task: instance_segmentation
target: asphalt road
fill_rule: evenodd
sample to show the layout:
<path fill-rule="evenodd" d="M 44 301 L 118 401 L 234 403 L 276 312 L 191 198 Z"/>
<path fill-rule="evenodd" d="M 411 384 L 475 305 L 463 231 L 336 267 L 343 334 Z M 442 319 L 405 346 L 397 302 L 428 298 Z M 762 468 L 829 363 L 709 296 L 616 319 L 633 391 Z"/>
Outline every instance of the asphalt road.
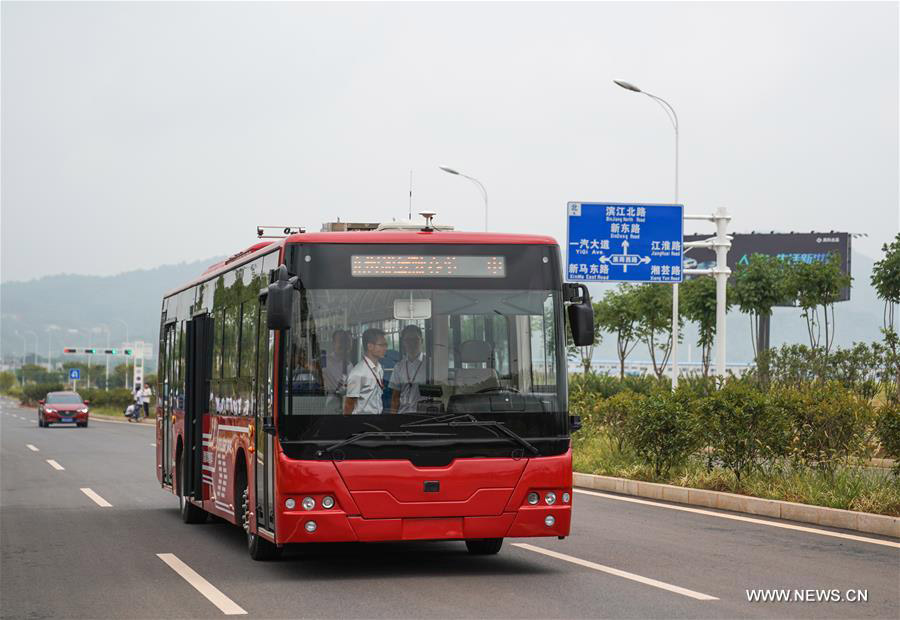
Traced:
<path fill-rule="evenodd" d="M 311 617 L 334 618 L 667 618 L 780 617 L 803 618 L 900 617 L 900 541 L 821 527 L 805 531 L 733 519 L 681 510 L 667 504 L 611 495 L 575 492 L 573 535 L 567 539 L 508 539 L 498 557 L 469 557 L 462 543 L 347 544 L 288 550 L 277 562 L 254 563 L 246 553 L 242 531 L 221 522 L 185 526 L 180 520 L 174 496 L 159 489 L 155 476 L 154 432 L 151 426 L 93 420 L 87 429 L 67 427 L 38 428 L 35 413 L 0 400 L 0 482 L 0 617 L 11 618 L 219 618 L 227 611 L 263 618 Z M 867 590 L 868 602 L 748 602 L 746 590 L 760 588 L 848 590 Z M 169 564 L 189 567 L 200 579 L 191 584 Z"/>

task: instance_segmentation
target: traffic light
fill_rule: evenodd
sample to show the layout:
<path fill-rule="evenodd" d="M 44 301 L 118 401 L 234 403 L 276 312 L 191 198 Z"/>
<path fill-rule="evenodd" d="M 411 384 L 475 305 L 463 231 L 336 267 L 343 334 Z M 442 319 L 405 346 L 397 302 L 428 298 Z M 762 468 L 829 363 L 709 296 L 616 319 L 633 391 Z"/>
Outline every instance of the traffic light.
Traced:
<path fill-rule="evenodd" d="M 66 354 L 73 354 L 77 353 L 77 349 L 75 348 L 64 348 L 63 353 Z"/>
<path fill-rule="evenodd" d="M 132 356 L 133 354 L 133 349 L 127 348 L 125 349 L 123 349 L 123 351 L 124 355 L 128 356 Z"/>
<path fill-rule="evenodd" d="M 91 355 L 96 353 L 96 349 L 92 348 L 85 348 L 84 351 L 85 354 L 87 354 Z"/>
<path fill-rule="evenodd" d="M 111 349 L 104 349 L 104 354 L 111 355 L 116 355 L 117 353 L 117 349 L 113 348 Z"/>

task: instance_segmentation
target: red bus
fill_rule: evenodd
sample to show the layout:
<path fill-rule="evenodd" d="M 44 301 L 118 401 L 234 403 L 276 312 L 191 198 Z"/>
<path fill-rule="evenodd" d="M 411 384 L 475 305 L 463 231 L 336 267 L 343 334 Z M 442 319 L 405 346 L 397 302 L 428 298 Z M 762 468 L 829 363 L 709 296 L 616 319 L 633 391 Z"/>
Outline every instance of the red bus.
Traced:
<path fill-rule="evenodd" d="M 157 425 L 157 473 L 161 485 L 178 496 L 183 521 L 197 524 L 212 514 L 244 528 L 251 558 L 272 559 L 285 544 L 343 541 L 462 540 L 474 554 L 497 554 L 505 537 L 568 536 L 570 529 L 572 485 L 570 434 L 581 422 L 568 414 L 565 319 L 567 314 L 575 344 L 592 342 L 592 310 L 585 286 L 563 283 L 558 244 L 551 237 L 437 230 L 427 225 L 419 230 L 299 233 L 255 245 L 210 268 L 196 280 L 165 295 L 161 313 Z"/>

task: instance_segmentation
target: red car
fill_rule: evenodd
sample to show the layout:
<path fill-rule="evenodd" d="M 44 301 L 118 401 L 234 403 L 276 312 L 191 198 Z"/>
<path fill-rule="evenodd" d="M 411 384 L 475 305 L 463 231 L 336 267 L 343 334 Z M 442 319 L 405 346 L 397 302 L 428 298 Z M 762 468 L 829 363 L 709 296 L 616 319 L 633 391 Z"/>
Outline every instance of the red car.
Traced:
<path fill-rule="evenodd" d="M 47 427 L 54 423 L 74 423 L 79 427 L 87 427 L 89 415 L 89 401 L 84 401 L 78 393 L 69 391 L 49 392 L 45 398 L 39 401 L 38 416 L 39 427 Z"/>

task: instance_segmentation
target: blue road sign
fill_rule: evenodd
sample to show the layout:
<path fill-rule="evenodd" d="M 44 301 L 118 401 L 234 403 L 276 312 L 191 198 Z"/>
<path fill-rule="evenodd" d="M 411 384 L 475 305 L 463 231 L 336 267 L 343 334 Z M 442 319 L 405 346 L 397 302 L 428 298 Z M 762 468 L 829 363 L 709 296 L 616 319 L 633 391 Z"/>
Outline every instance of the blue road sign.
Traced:
<path fill-rule="evenodd" d="M 69 379 L 72 380 L 80 380 L 80 369 L 76 368 L 71 368 L 69 371 Z"/>
<path fill-rule="evenodd" d="M 567 210 L 567 256 L 566 279 L 570 281 L 593 282 L 611 281 L 680 283 L 683 278 L 683 205 L 666 205 L 569 202 Z"/>

